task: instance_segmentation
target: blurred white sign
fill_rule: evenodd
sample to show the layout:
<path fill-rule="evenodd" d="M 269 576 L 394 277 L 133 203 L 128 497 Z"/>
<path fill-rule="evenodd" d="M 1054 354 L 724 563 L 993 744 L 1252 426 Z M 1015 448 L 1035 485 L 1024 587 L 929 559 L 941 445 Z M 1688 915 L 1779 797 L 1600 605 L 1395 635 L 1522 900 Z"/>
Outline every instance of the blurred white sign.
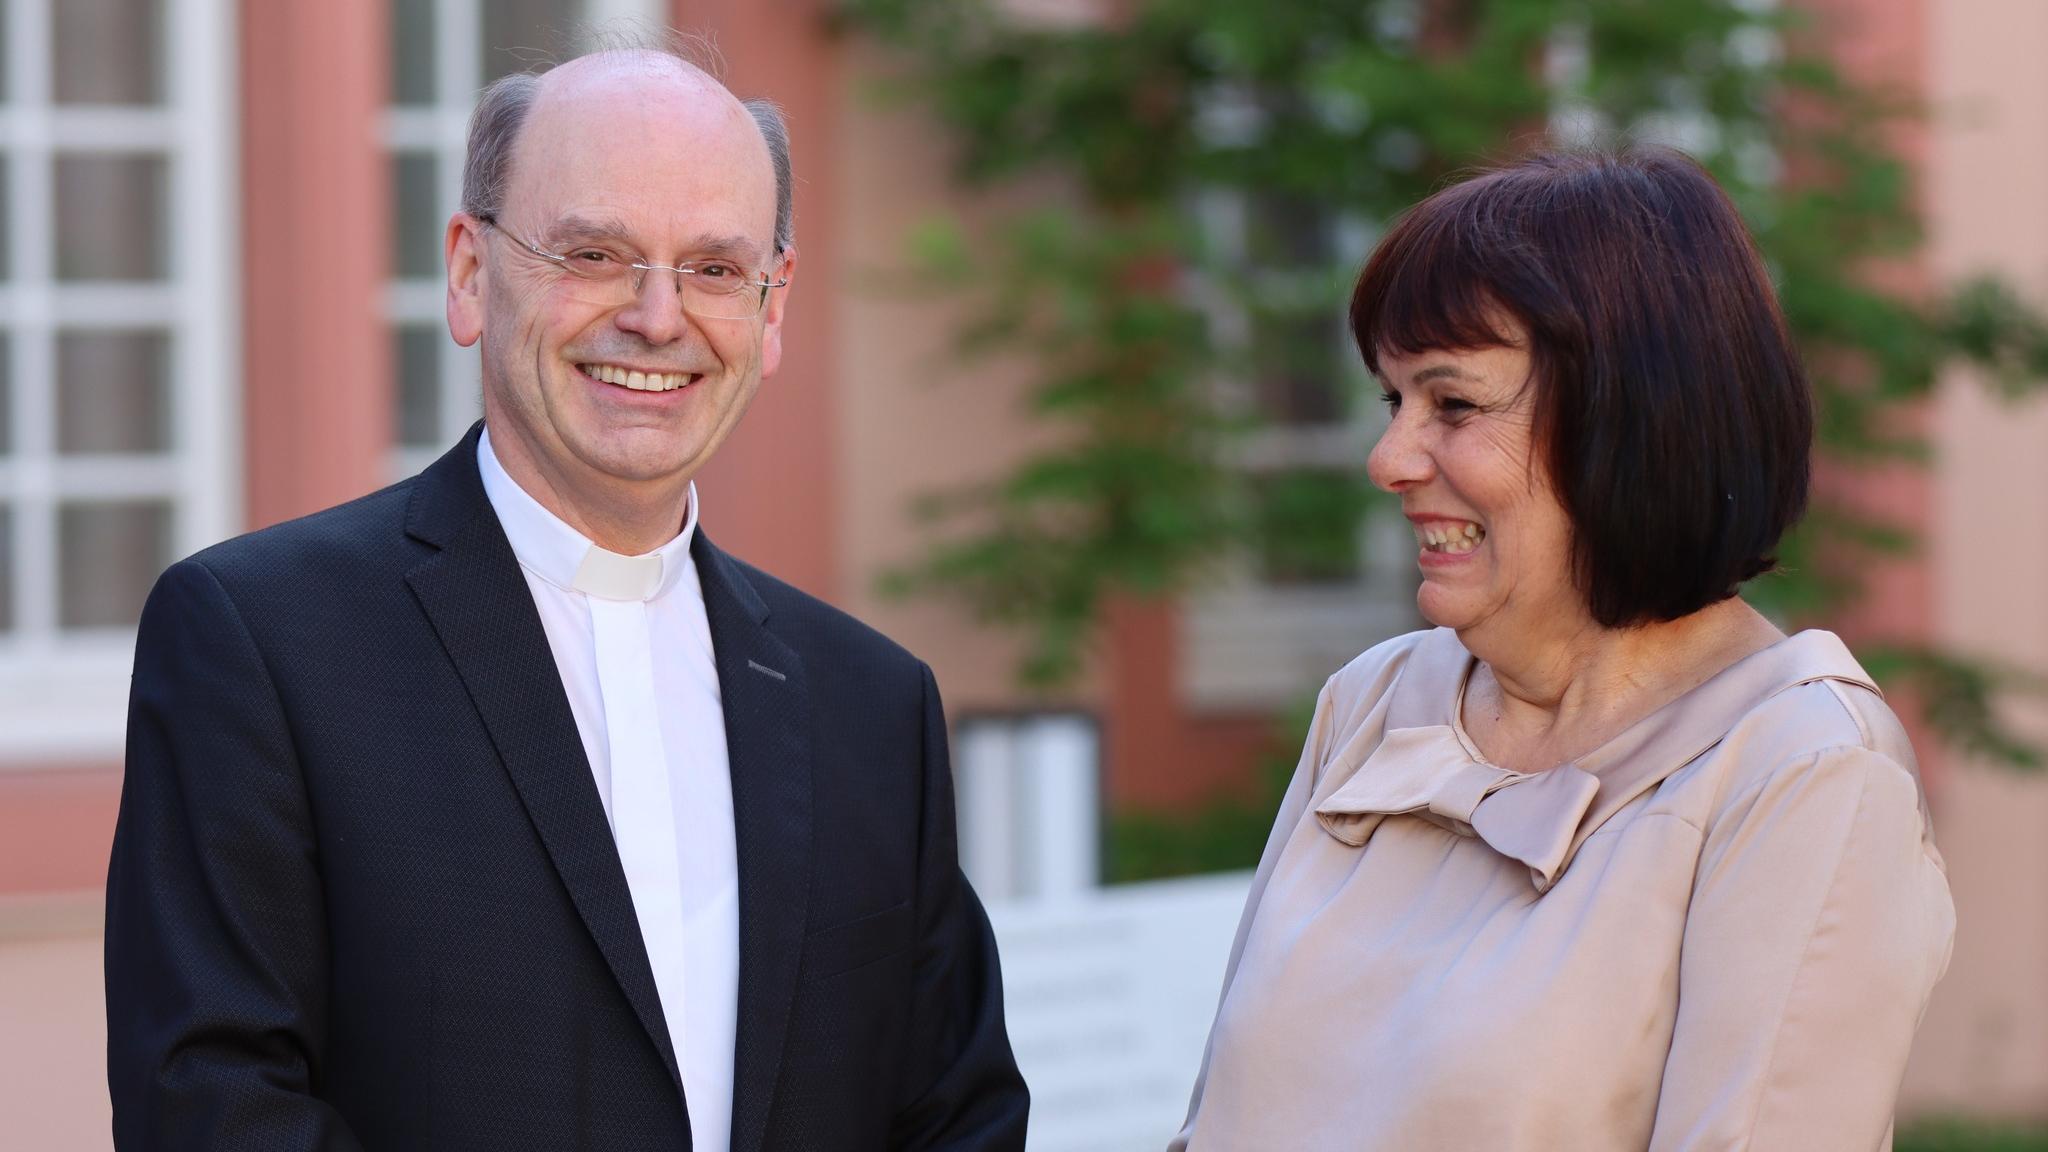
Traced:
<path fill-rule="evenodd" d="M 1251 873 L 1233 873 L 1108 888 L 1041 900 L 990 901 L 989 911 L 1000 946 L 1009 1034 L 1032 1098 L 1028 1148 L 1033 1152 L 1158 1152 L 1180 1127 L 1198 1068 Z"/>

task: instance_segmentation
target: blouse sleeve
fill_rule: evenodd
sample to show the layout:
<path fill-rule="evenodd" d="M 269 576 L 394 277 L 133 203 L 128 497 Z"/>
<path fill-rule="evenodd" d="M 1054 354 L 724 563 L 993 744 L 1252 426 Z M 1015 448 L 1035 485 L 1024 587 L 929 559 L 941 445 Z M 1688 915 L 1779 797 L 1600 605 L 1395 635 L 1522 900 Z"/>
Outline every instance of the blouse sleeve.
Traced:
<path fill-rule="evenodd" d="M 1915 778 L 1895 761 L 1862 747 L 1833 748 L 1774 772 L 1733 799 L 1709 825 L 1689 908 L 1680 960 L 1677 1019 L 1658 1104 L 1651 1149 L 1873 1149 L 1884 1144 L 1912 1039 L 1934 984 L 1948 965 L 1955 917 L 1940 857 L 1932 848 Z"/>

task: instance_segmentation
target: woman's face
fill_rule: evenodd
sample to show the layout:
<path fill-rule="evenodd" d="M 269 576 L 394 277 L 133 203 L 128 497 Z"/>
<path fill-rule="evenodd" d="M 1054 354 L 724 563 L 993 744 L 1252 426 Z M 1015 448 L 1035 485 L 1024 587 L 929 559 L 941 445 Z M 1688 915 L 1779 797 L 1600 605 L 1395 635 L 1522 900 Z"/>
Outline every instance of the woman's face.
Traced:
<path fill-rule="evenodd" d="M 1456 629 L 1469 642 L 1473 633 L 1509 637 L 1581 627 L 1588 618 L 1582 595 L 1573 587 L 1570 568 L 1571 524 L 1534 452 L 1533 415 L 1535 394 L 1525 332 L 1511 321 L 1500 324 L 1512 345 L 1469 351 L 1427 351 L 1410 356 L 1386 352 L 1379 361 L 1391 422 L 1368 457 L 1368 472 L 1375 485 L 1398 496 L 1417 537 L 1422 581 L 1416 598 L 1422 615 L 1433 624 Z"/>

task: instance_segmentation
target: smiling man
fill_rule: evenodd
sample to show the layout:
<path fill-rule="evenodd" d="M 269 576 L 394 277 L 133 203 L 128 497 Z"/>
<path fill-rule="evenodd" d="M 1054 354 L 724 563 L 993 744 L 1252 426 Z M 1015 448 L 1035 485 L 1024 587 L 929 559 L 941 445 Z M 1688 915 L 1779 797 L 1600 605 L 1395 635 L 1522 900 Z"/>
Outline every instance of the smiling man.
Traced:
<path fill-rule="evenodd" d="M 662 50 L 599 52 L 486 90 L 472 124 L 463 203 L 445 236 L 450 333 L 481 348 L 485 421 L 422 475 L 363 500 L 218 546 L 170 568 L 149 599 L 138 640 L 127 769 L 108 890 L 109 1075 L 117 1146 L 135 1149 L 1021 1149 L 1027 1102 L 1005 1033 L 995 949 L 984 914 L 957 865 L 943 712 L 928 668 L 872 630 L 719 551 L 703 534 L 694 480 L 779 363 L 785 301 L 795 271 L 787 135 L 772 105 L 740 102 L 704 71 Z"/>

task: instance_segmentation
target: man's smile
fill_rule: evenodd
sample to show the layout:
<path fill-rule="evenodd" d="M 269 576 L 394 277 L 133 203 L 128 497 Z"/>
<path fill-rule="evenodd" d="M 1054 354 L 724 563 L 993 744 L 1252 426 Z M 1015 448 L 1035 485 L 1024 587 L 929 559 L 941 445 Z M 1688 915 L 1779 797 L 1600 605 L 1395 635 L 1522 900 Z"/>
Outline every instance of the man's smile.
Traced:
<path fill-rule="evenodd" d="M 682 388 L 702 378 L 700 373 L 675 373 L 649 372 L 606 363 L 585 363 L 577 365 L 579 371 L 592 379 L 638 391 L 664 392 Z"/>

